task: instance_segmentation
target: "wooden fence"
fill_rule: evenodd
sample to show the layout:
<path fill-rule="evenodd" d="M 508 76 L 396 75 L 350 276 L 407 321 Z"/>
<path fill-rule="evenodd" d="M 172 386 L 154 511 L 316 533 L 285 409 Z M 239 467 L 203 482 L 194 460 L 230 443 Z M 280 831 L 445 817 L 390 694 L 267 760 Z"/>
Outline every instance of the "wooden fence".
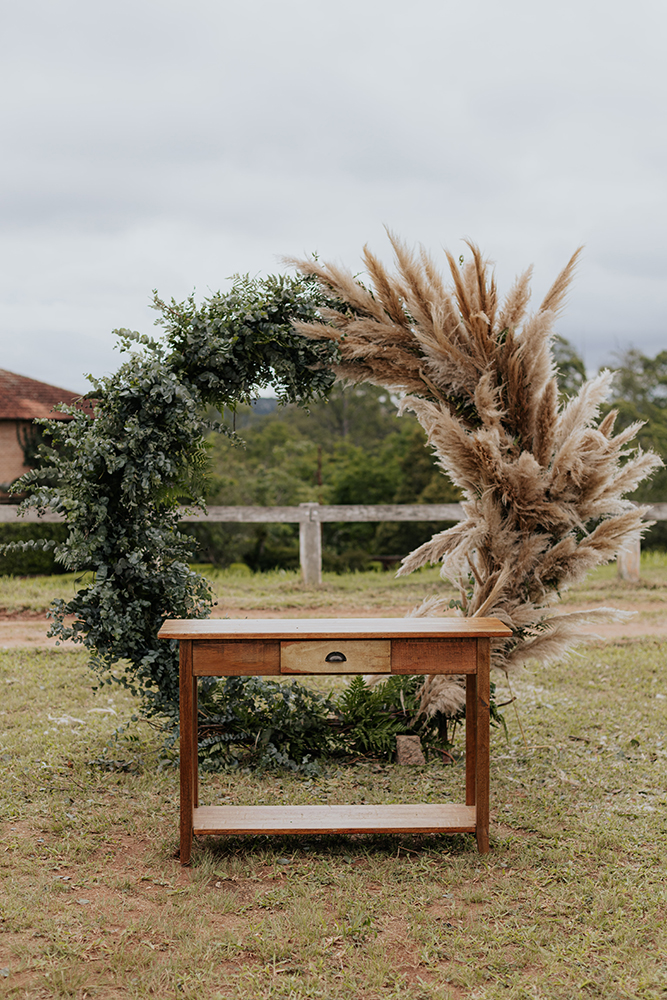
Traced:
<path fill-rule="evenodd" d="M 421 521 L 460 521 L 464 515 L 460 504 L 342 505 L 324 505 L 314 502 L 288 507 L 210 507 L 206 515 L 189 514 L 182 520 L 193 521 L 218 521 L 299 523 L 300 557 L 301 572 L 305 583 L 309 585 L 319 585 L 322 580 L 322 523 L 329 522 Z"/>
<path fill-rule="evenodd" d="M 322 545 L 321 524 L 327 522 L 426 521 L 432 522 L 459 521 L 464 517 L 461 504 L 339 505 L 321 505 L 317 503 L 303 503 L 297 506 L 210 506 L 206 513 L 184 509 L 181 520 L 185 522 L 298 523 L 300 528 L 300 563 L 304 582 L 309 585 L 321 584 Z M 617 558 L 619 575 L 625 580 L 639 581 L 640 544 L 638 543 L 627 549 L 619 551 Z M 63 521 L 60 515 L 49 513 L 40 516 L 32 510 L 21 518 L 17 518 L 15 505 L 0 505 L 0 523 L 51 523 Z M 655 503 L 649 507 L 649 520 L 667 520 L 667 503 Z"/>

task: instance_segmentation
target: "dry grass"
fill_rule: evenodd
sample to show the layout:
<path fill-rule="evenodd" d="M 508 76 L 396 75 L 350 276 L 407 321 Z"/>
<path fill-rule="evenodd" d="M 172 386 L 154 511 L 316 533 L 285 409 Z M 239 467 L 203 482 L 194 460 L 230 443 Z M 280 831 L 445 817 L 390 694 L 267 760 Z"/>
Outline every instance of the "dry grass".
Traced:
<path fill-rule="evenodd" d="M 322 587 L 313 588 L 304 586 L 298 571 L 280 571 L 243 575 L 202 565 L 194 567 L 210 578 L 218 603 L 214 611 L 216 615 L 224 615 L 227 609 L 282 612 L 286 615 L 297 615 L 305 611 L 323 611 L 333 616 L 350 608 L 361 607 L 380 616 L 403 613 L 429 596 L 456 597 L 455 591 L 441 578 L 437 567 L 424 568 L 408 576 L 396 578 L 393 573 L 371 572 L 342 574 L 324 573 Z M 585 580 L 564 593 L 563 604 L 624 602 L 664 604 L 667 594 L 667 553 L 647 552 L 642 554 L 640 584 L 627 584 L 618 577 L 615 562 L 590 572 Z M 42 614 L 56 596 L 67 600 L 86 580 L 80 573 L 61 575 L 25 578 L 0 576 L 0 612 L 5 615 Z"/>
<path fill-rule="evenodd" d="M 92 574 L 69 573 L 49 576 L 37 576 L 25 577 L 0 575 L 0 608 L 6 614 L 28 614 L 46 611 L 51 601 L 57 598 L 70 599 L 80 589 L 92 580 Z"/>
<path fill-rule="evenodd" d="M 667 700 L 663 673 L 667 643 L 649 640 L 592 645 L 573 664 L 532 668 L 513 680 L 526 742 L 511 708 L 506 710 L 510 737 L 494 732 L 492 752 L 492 854 L 480 858 L 471 837 L 202 838 L 191 868 L 183 871 L 173 856 L 177 845 L 178 783 L 174 769 L 159 769 L 160 739 L 147 727 L 133 727 L 117 742 L 108 744 L 112 729 L 128 719 L 135 706 L 123 691 L 94 692 L 80 651 L 0 651 L 2 797 L 0 855 L 0 995 L 17 998 L 120 998 L 169 997 L 301 1000 L 495 998 L 664 998 L 667 993 L 667 888 L 664 877 L 667 770 Z M 202 783 L 202 801 L 275 802 L 460 800 L 463 774 L 462 762 L 411 769 L 373 764 L 331 768 L 320 779 L 242 775 L 206 775 Z M 93 765 L 105 756 L 113 770 Z"/>
<path fill-rule="evenodd" d="M 269 608 L 287 613 L 308 607 L 328 608 L 332 614 L 345 605 L 362 600 L 365 606 L 375 608 L 382 614 L 382 609 L 404 604 L 410 607 L 421 602 L 426 593 L 455 593 L 440 578 L 437 567 L 425 569 L 405 578 L 397 579 L 392 572 L 370 572 L 342 574 L 324 573 L 322 587 L 305 587 L 298 571 L 279 570 L 263 573 L 243 575 L 233 571 L 219 570 L 207 565 L 195 565 L 195 569 L 210 579 L 219 604 L 213 611 L 219 615 L 224 613 L 224 605 L 252 609 Z M 86 578 L 79 574 L 63 574 L 58 576 L 25 578 L 0 576 L 0 610 L 11 613 L 44 611 L 55 597 L 69 598 L 84 584 Z"/>

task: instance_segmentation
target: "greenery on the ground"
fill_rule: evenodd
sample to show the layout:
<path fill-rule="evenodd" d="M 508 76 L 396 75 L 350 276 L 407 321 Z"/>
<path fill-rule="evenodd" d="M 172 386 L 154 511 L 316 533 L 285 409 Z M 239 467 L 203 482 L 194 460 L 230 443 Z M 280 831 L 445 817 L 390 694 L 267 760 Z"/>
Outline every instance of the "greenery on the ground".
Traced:
<path fill-rule="evenodd" d="M 200 838 L 189 870 L 178 864 L 178 774 L 159 765 L 163 741 L 144 723 L 131 738 L 108 743 L 114 729 L 136 711 L 136 701 L 123 689 L 90 692 L 84 654 L 64 651 L 0 651 L 3 723 L 0 741 L 0 992 L 17 1000 L 98 997 L 104 1000 L 177 996 L 192 1000 L 399 1000 L 506 1000 L 561 1000 L 599 996 L 609 1000 L 663 1000 L 667 987 L 667 890 L 664 875 L 667 770 L 665 642 L 650 640 L 590 645 L 579 661 L 528 670 L 513 680 L 525 741 L 512 708 L 507 715 L 509 738 L 494 730 L 491 755 L 492 851 L 480 857 L 471 836 L 413 837 L 375 836 Z M 202 804 L 463 801 L 464 760 L 446 766 L 436 759 L 419 768 L 376 763 L 332 764 L 317 776 L 204 772 L 201 781 Z"/>
<path fill-rule="evenodd" d="M 418 735 L 426 754 L 450 749 L 448 719 L 438 714 L 425 718 L 419 714 L 419 691 L 424 678 L 417 676 L 394 676 L 375 686 L 369 686 L 362 676 L 352 677 L 339 694 L 319 692 L 295 680 L 287 683 L 256 677 L 229 677 L 199 698 L 199 757 L 203 767 L 209 769 L 287 770 L 311 775 L 319 773 L 325 761 L 332 758 L 370 758 L 392 760 L 396 751 L 396 735 Z M 492 685 L 492 719 L 494 724 L 505 724 L 495 702 L 495 685 Z M 465 716 L 461 711 L 450 723 L 454 725 Z"/>

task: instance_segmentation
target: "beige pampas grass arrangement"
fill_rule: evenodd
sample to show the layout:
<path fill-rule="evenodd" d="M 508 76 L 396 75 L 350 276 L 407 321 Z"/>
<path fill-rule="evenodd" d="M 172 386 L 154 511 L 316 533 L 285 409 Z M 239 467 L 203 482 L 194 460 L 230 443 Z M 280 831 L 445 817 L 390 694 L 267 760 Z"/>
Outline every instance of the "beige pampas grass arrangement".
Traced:
<path fill-rule="evenodd" d="M 461 265 L 447 252 L 451 283 L 449 288 L 426 251 L 414 253 L 391 235 L 397 271 L 390 273 L 366 247 L 363 256 L 372 285 L 366 288 L 349 270 L 314 260 L 292 261 L 302 273 L 317 279 L 339 308 L 323 309 L 321 322 L 295 324 L 301 335 L 334 340 L 340 349 L 339 377 L 354 382 L 367 381 L 402 393 L 401 409 L 415 412 L 443 469 L 464 494 L 465 520 L 435 536 L 404 559 L 398 575 L 440 561 L 443 576 L 457 587 L 464 616 L 496 616 L 512 628 L 513 638 L 493 643 L 492 663 L 505 672 L 530 659 L 547 662 L 563 656 L 578 639 L 581 622 L 600 621 L 621 613 L 608 609 L 559 615 L 554 606 L 562 590 L 582 579 L 591 568 L 614 559 L 619 549 L 642 534 L 645 510 L 624 497 L 661 464 L 657 455 L 628 448 L 641 424 L 614 435 L 614 412 L 600 420 L 600 407 L 610 389 L 613 374 L 606 371 L 585 383 L 576 398 L 560 403 L 551 344 L 555 317 L 563 304 L 580 251 L 571 258 L 535 313 L 528 314 L 531 268 L 518 278 L 503 302 L 499 300 L 492 268 L 470 241 L 471 260 Z M 462 689 L 445 678 L 430 678 L 423 688 L 422 707 L 427 714 L 440 710 L 449 713 L 462 703 Z M 415 614 L 442 614 L 444 602 L 430 601 Z"/>

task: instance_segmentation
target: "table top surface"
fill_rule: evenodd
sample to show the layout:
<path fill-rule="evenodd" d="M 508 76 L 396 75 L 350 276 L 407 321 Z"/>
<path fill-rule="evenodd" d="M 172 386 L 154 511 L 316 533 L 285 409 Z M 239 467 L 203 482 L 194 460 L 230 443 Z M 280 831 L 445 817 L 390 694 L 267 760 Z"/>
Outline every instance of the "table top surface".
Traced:
<path fill-rule="evenodd" d="M 394 638 L 429 639 L 507 637 L 512 635 L 512 630 L 496 618 L 431 617 L 427 618 L 333 618 L 309 619 L 167 619 L 157 635 L 162 639 L 199 640 L 238 640 L 263 639 L 288 640 L 339 638 L 344 639 L 390 639 Z"/>

